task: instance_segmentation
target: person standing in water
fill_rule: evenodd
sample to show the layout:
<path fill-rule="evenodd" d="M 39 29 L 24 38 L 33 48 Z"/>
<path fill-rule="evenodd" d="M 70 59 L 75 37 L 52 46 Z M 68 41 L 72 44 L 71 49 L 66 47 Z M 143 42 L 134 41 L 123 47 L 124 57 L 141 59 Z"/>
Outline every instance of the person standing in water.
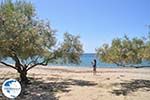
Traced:
<path fill-rule="evenodd" d="M 93 69 L 93 73 L 95 76 L 96 72 L 96 66 L 97 62 L 95 58 L 92 62 Z"/>

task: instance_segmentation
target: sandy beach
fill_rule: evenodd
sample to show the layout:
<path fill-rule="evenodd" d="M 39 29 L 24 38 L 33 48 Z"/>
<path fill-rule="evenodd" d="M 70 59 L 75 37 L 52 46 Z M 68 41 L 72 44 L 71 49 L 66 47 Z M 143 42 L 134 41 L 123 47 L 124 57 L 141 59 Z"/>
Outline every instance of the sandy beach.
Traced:
<path fill-rule="evenodd" d="M 97 70 L 97 74 L 93 76 L 92 69 L 90 68 L 78 68 L 72 67 L 74 68 L 64 67 L 49 67 L 39 66 L 37 67 L 32 69 L 28 72 L 28 76 L 31 81 L 31 83 L 27 86 L 25 90 L 22 90 L 22 94 L 15 100 L 149 100 L 150 98 L 150 68 L 98 68 Z M 14 70 L 8 67 L 2 66 L 0 68 L 0 86 L 2 85 L 3 81 L 9 78 L 14 78 L 18 79 L 19 74 Z M 0 92 L 0 100 L 10 100 L 3 96 L 2 91 L 0 91 Z"/>

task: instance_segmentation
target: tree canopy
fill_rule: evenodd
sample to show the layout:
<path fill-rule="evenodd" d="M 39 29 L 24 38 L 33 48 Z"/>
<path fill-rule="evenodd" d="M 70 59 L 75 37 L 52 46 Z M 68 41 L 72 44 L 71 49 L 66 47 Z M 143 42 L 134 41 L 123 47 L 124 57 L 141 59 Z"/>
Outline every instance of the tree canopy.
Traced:
<path fill-rule="evenodd" d="M 83 53 L 82 46 L 79 36 L 74 36 L 68 33 L 64 33 L 64 42 L 59 46 L 57 46 L 57 42 L 55 34 L 56 31 L 51 28 L 49 22 L 43 21 L 45 20 L 40 20 L 36 15 L 34 6 L 29 2 L 23 1 L 21 0 L 12 2 L 12 0 L 4 0 L 0 5 L 0 63 L 15 69 L 20 73 L 20 76 L 22 81 L 27 80 L 27 71 L 34 67 L 38 65 L 46 65 L 51 61 L 58 58 L 62 58 L 69 63 L 78 63 L 80 58 L 79 59 L 79 55 Z M 15 62 L 15 65 L 8 64 L 5 60 L 5 59 L 10 58 Z"/>
<path fill-rule="evenodd" d="M 145 43 L 143 39 L 137 38 L 130 39 L 126 36 L 125 35 L 123 39 L 119 38 L 113 39 L 111 45 L 105 44 L 101 47 L 96 50 L 97 51 L 97 55 L 100 59 L 100 60 L 104 62 L 117 64 L 119 66 L 125 66 L 135 64 L 140 64 L 143 60 L 144 59 L 143 52 L 144 52 L 146 48 Z"/>
<path fill-rule="evenodd" d="M 82 47 L 83 48 L 81 43 L 79 39 L 81 38 L 79 36 L 75 36 L 70 34 L 66 32 L 64 35 L 64 41 L 61 45 L 60 51 L 61 49 L 62 53 L 62 58 L 64 59 L 62 59 L 64 63 L 75 63 L 79 64 L 80 63 L 80 59 L 79 59 L 81 54 L 83 53 Z"/>
<path fill-rule="evenodd" d="M 143 59 L 148 60 L 146 61 L 150 61 L 150 33 L 149 33 L 147 38 L 144 38 L 145 42 L 146 40 L 145 44 L 145 48 L 142 53 Z"/>

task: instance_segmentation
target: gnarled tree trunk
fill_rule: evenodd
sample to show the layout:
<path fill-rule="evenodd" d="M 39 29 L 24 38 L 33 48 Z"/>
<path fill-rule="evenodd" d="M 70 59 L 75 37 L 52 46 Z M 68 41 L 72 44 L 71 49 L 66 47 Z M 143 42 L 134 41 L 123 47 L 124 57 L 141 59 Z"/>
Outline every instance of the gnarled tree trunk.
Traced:
<path fill-rule="evenodd" d="M 20 76 L 21 83 L 26 84 L 29 82 L 29 81 L 27 77 L 27 71 L 26 70 L 22 70 L 19 72 Z"/>
<path fill-rule="evenodd" d="M 20 75 L 20 79 L 21 83 L 26 84 L 29 82 L 29 81 L 27 77 L 27 68 L 23 66 L 19 63 L 16 62 L 15 67 L 16 65 L 17 70 Z"/>

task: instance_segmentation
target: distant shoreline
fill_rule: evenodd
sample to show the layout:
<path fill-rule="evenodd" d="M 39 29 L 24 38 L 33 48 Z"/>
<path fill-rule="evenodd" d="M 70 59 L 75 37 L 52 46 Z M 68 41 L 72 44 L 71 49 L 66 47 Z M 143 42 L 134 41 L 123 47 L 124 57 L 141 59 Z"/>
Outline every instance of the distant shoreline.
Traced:
<path fill-rule="evenodd" d="M 67 65 L 69 66 L 63 65 L 48 65 L 46 66 L 36 66 L 38 69 L 39 67 L 46 68 L 53 68 L 53 67 L 57 68 L 61 68 L 74 69 L 90 69 L 94 67 L 90 66 L 79 66 Z M 117 66 L 116 67 L 112 66 L 106 66 L 108 67 L 104 66 L 97 66 L 97 69 L 133 69 L 131 68 L 136 69 L 141 68 L 139 69 L 144 68 L 148 68 L 149 70 L 150 66 L 131 66 L 127 67 Z M 6 67 L 8 66 L 6 66 L 2 64 L 0 64 L 0 68 Z M 12 65 L 13 65 L 13 64 L 12 63 Z M 8 68 L 9 68 L 10 67 L 8 67 Z"/>

